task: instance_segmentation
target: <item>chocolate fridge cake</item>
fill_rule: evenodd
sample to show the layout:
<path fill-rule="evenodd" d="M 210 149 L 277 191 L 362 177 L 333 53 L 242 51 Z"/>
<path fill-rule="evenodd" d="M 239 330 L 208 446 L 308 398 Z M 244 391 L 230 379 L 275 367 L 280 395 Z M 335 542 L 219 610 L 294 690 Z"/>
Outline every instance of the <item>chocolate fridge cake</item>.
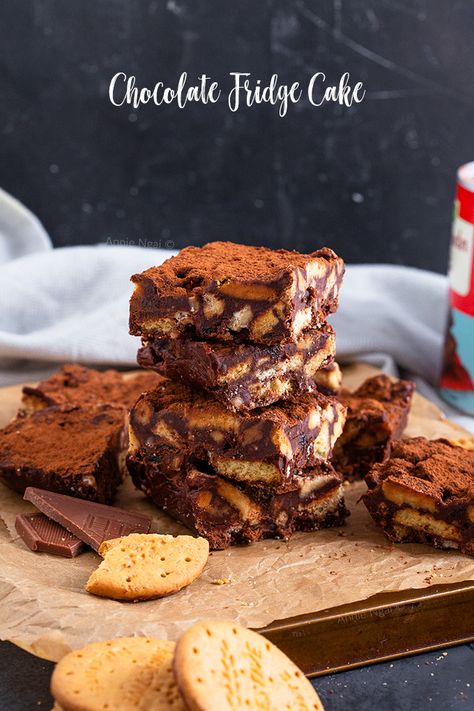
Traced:
<path fill-rule="evenodd" d="M 168 475 L 163 473 L 159 460 L 151 454 L 136 453 L 128 456 L 128 466 L 135 484 L 162 509 L 194 531 L 208 540 L 212 549 L 223 549 L 233 544 L 254 542 L 266 538 L 280 538 L 287 539 L 296 531 L 311 531 L 343 524 L 348 513 L 344 505 L 342 479 L 329 464 L 323 463 L 296 476 L 291 490 L 277 494 L 272 489 L 264 490 L 230 481 L 213 473 L 193 467 Z"/>
<path fill-rule="evenodd" d="M 98 371 L 78 364 L 65 364 L 52 376 L 34 386 L 23 386 L 22 402 L 24 410 L 29 413 L 51 406 L 74 405 L 86 405 L 109 404 L 130 408 L 142 392 L 156 386 L 161 380 L 160 376 L 151 372 L 138 373 L 126 377 L 121 373 L 115 370 Z"/>
<path fill-rule="evenodd" d="M 337 400 L 318 393 L 300 395 L 297 401 L 282 402 L 248 412 L 233 413 L 217 400 L 207 394 L 195 391 L 180 383 L 165 380 L 161 386 L 141 396 L 130 412 L 130 451 L 151 454 L 171 473 L 192 462 L 205 462 L 212 465 L 216 473 L 230 478 L 265 487 L 272 486 L 281 491 L 292 487 L 292 479 L 301 469 L 314 466 L 321 461 L 330 458 L 333 446 L 344 425 L 345 409 Z"/>
<path fill-rule="evenodd" d="M 239 340 L 267 345 L 295 341 L 304 330 L 322 324 L 327 316 L 337 309 L 339 291 L 344 271 L 344 263 L 331 249 L 324 248 L 307 255 L 282 249 L 278 250 L 234 244 L 229 242 L 213 242 L 201 247 L 188 247 L 162 264 L 132 277 L 135 287 L 130 304 L 130 334 L 147 338 L 178 338 L 187 337 L 200 339 Z"/>
<path fill-rule="evenodd" d="M 153 339 L 146 341 L 138 353 L 139 365 L 157 370 L 163 375 L 205 390 L 213 394 L 231 410 L 248 410 L 269 405 L 281 399 L 287 399 L 297 392 L 313 392 L 316 388 L 317 376 L 320 368 L 331 363 L 335 353 L 335 336 L 331 326 L 326 325 L 307 331 L 294 343 L 286 343 L 269 347 L 252 344 L 236 344 L 187 339 Z"/>
<path fill-rule="evenodd" d="M 389 538 L 396 542 L 417 542 L 430 544 L 438 548 L 454 548 L 474 556 L 474 452 L 453 445 L 446 440 L 430 441 L 422 437 L 401 440 L 394 446 L 390 457 L 385 463 L 375 465 L 365 478 L 369 489 L 362 499 L 374 520 L 384 531 Z"/>
<path fill-rule="evenodd" d="M 362 479 L 373 464 L 384 461 L 389 453 L 391 443 L 400 438 L 405 428 L 415 387 L 414 382 L 402 380 L 394 381 L 382 374 L 370 378 L 352 393 L 344 390 L 337 397 L 347 408 L 347 418 L 342 434 L 335 444 L 333 460 L 333 465 L 349 480 Z"/>
<path fill-rule="evenodd" d="M 123 478 L 126 440 L 126 412 L 121 408 L 103 405 L 95 407 L 77 407 L 69 405 L 61 407 L 49 407 L 27 416 L 19 416 L 0 432 L 0 481 L 22 494 L 27 486 L 33 486 L 94 501 L 105 503 L 110 502 Z"/>

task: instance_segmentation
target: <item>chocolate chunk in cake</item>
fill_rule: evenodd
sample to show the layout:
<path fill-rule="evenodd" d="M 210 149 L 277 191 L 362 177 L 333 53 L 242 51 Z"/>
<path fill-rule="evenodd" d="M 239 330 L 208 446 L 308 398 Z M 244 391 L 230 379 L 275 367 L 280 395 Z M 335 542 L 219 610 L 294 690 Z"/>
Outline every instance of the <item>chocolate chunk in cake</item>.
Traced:
<path fill-rule="evenodd" d="M 398 542 L 417 542 L 430 544 L 438 548 L 454 548 L 474 556 L 474 452 L 453 445 L 446 440 L 430 441 L 422 437 L 400 440 L 393 448 L 390 457 L 385 463 L 375 465 L 365 478 L 369 489 L 362 499 L 374 520 L 391 540 Z"/>
<path fill-rule="evenodd" d="M 280 491 L 291 486 L 292 477 L 302 468 L 314 466 L 321 460 L 331 457 L 332 448 L 344 425 L 345 409 L 337 400 L 318 393 L 300 395 L 296 402 L 283 402 L 247 412 L 232 413 L 222 403 L 210 396 L 190 389 L 181 383 L 166 381 L 156 389 L 141 396 L 130 412 L 130 445 L 132 453 L 139 450 L 155 454 L 163 447 L 169 447 L 176 455 L 175 469 L 179 469 L 184 462 L 203 461 L 211 464 L 218 474 L 257 485 L 278 487 Z"/>
<path fill-rule="evenodd" d="M 77 407 L 69 405 L 61 407 L 55 406 L 43 409 L 28 416 L 19 416 L 0 432 L 0 480 L 16 491 L 23 493 L 28 485 L 99 502 L 106 503 L 112 500 L 123 478 L 126 441 L 126 414 L 123 408 L 103 405 L 95 407 Z"/>
<path fill-rule="evenodd" d="M 335 334 L 329 325 L 305 332 L 296 342 L 264 347 L 253 344 L 234 344 L 188 339 L 151 339 L 138 352 L 138 364 L 156 369 L 163 375 L 206 390 L 233 411 L 248 410 L 269 405 L 281 399 L 287 399 L 300 391 L 312 392 L 316 389 L 317 370 L 332 361 L 335 351 Z"/>
<path fill-rule="evenodd" d="M 168 476 L 163 473 L 159 458 L 147 453 L 137 453 L 128 456 L 128 466 L 135 484 L 162 509 L 200 535 L 208 539 L 211 549 L 223 549 L 233 544 L 254 542 L 266 538 L 278 538 L 287 539 L 296 531 L 311 531 L 332 526 L 342 525 L 348 513 L 344 505 L 342 478 L 326 463 L 320 463 L 316 468 L 305 471 L 295 477 L 292 490 L 280 494 L 232 482 L 211 472 L 190 468 Z"/>
<path fill-rule="evenodd" d="M 378 375 L 367 380 L 354 392 L 342 391 L 338 398 L 347 408 L 347 419 L 341 436 L 337 441 L 334 449 L 333 464 L 347 479 L 352 480 L 363 478 L 373 464 L 384 461 L 389 454 L 391 442 L 400 438 L 405 428 L 415 387 L 414 382 L 402 380 L 394 381 L 385 375 Z"/>
<path fill-rule="evenodd" d="M 28 413 L 50 406 L 75 405 L 89 405 L 108 404 L 130 408 L 138 398 L 141 393 L 158 385 L 161 380 L 160 376 L 151 372 L 134 374 L 127 377 L 115 370 L 99 371 L 76 364 L 66 364 L 60 368 L 58 372 L 35 386 L 24 386 L 22 400 L 24 410 Z"/>
<path fill-rule="evenodd" d="M 344 271 L 344 263 L 332 250 L 324 248 L 307 255 L 296 252 L 241 245 L 225 242 L 213 242 L 201 247 L 188 247 L 162 264 L 132 277 L 135 287 L 130 304 L 130 333 L 147 338 L 175 338 L 188 337 L 200 339 L 240 340 L 264 344 L 277 344 L 296 340 L 304 330 L 322 324 L 326 316 L 337 309 L 339 291 Z"/>

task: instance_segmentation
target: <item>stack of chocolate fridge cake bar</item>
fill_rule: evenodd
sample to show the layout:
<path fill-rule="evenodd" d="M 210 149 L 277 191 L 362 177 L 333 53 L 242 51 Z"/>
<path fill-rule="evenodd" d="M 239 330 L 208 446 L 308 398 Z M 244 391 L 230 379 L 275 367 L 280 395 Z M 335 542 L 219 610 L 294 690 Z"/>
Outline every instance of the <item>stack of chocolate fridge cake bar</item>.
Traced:
<path fill-rule="evenodd" d="M 311 530 L 342 524 L 347 513 L 344 505 L 342 478 L 330 465 L 333 447 L 344 426 L 346 409 L 337 399 L 318 390 L 317 383 L 330 381 L 335 350 L 335 335 L 325 318 L 336 310 L 345 264 L 328 248 L 309 254 L 215 242 L 200 248 L 188 247 L 159 266 L 132 277 L 135 287 L 130 306 L 130 332 L 143 340 L 138 353 L 138 363 L 167 377 L 157 388 L 143 394 L 131 411 L 128 464 L 133 480 L 158 506 L 206 538 L 215 549 L 269 537 L 288 538 L 295 530 Z"/>

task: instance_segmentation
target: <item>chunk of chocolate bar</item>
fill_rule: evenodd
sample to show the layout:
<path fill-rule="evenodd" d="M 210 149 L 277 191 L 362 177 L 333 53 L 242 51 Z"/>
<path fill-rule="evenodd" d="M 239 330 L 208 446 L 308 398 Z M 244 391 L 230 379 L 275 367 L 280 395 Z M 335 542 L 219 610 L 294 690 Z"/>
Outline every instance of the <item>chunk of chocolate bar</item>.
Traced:
<path fill-rule="evenodd" d="M 151 372 L 134 374 L 127 377 L 115 370 L 109 370 L 102 372 L 76 364 L 66 364 L 55 374 L 35 386 L 24 386 L 22 400 L 25 411 L 29 413 L 51 406 L 76 405 L 89 405 L 108 404 L 123 407 L 129 409 L 143 392 L 157 386 L 161 380 L 160 376 Z"/>
<path fill-rule="evenodd" d="M 126 446 L 126 413 L 123 408 L 101 405 L 97 407 L 50 407 L 26 416 L 19 416 L 0 432 L 0 479 L 11 488 L 21 493 L 30 485 L 99 502 L 108 502 L 112 500 L 124 475 L 124 458 Z"/>
<path fill-rule="evenodd" d="M 287 399 L 299 391 L 313 392 L 316 388 L 317 371 L 333 359 L 335 351 L 335 335 L 330 326 L 326 325 L 318 329 L 312 329 L 301 336 L 296 343 L 289 343 L 267 347 L 250 344 L 234 345 L 223 343 L 185 339 L 157 339 L 148 341 L 138 352 L 138 363 L 142 366 L 156 369 L 163 375 L 203 389 L 213 394 L 229 408 L 234 411 L 249 410 L 269 405 L 281 399 Z"/>
<path fill-rule="evenodd" d="M 35 513 L 31 514 L 17 514 L 15 521 L 15 527 L 17 532 L 28 547 L 33 551 L 44 552 L 65 557 L 75 557 L 85 549 L 84 543 L 78 538 L 65 529 L 65 528 L 41 513 Z"/>
<path fill-rule="evenodd" d="M 295 252 L 234 244 L 229 242 L 213 242 L 201 247 L 188 247 L 162 264 L 132 277 L 135 287 L 130 304 L 130 333 L 147 339 L 188 337 L 200 339 L 240 340 L 269 345 L 296 340 L 305 329 L 323 324 L 326 316 L 337 309 L 339 291 L 344 271 L 344 263 L 332 250 L 325 248 L 306 255 Z"/>
<path fill-rule="evenodd" d="M 101 504 L 86 501 L 33 487 L 28 487 L 25 492 L 24 498 L 36 506 L 41 512 L 97 551 L 103 541 L 135 533 L 148 533 L 151 523 L 151 518 L 147 515 Z"/>
<path fill-rule="evenodd" d="M 162 467 L 169 465 L 168 473 L 179 470 L 182 466 L 201 461 L 210 463 L 217 473 L 230 478 L 262 486 L 272 485 L 282 491 L 292 487 L 292 477 L 304 468 L 314 466 L 320 461 L 330 457 L 334 443 L 342 431 L 346 409 L 336 400 L 318 393 L 301 395 L 296 402 L 283 402 L 264 408 L 242 413 L 233 413 L 211 396 L 192 390 L 180 383 L 167 381 L 153 391 L 142 395 L 130 412 L 130 451 L 148 453 L 158 457 Z M 166 458 L 159 452 L 166 447 L 172 455 Z"/>
<path fill-rule="evenodd" d="M 209 471 L 205 472 L 194 468 L 168 476 L 163 473 L 160 463 L 152 455 L 139 453 L 128 456 L 128 466 L 135 484 L 162 509 L 200 535 L 208 539 L 211 549 L 222 549 L 237 543 L 248 543 L 267 538 L 281 538 L 286 540 L 296 531 L 312 531 L 322 528 L 342 525 L 348 513 L 344 505 L 342 479 L 328 463 L 321 462 L 318 466 L 294 477 L 292 489 L 283 493 L 276 493 L 232 482 Z"/>
<path fill-rule="evenodd" d="M 400 440 L 393 448 L 390 457 L 385 463 L 375 465 L 365 478 L 369 489 L 362 499 L 374 520 L 391 540 L 398 542 L 417 542 L 430 544 L 438 548 L 454 548 L 474 556 L 474 452 L 453 445 L 446 440 L 430 441 L 422 437 Z"/>
<path fill-rule="evenodd" d="M 334 448 L 333 465 L 349 480 L 362 479 L 373 464 L 384 461 L 389 454 L 391 443 L 400 438 L 405 428 L 415 387 L 414 382 L 403 380 L 394 381 L 382 374 L 368 379 L 355 392 L 342 391 L 338 398 L 347 408 L 347 417 L 343 431 Z"/>

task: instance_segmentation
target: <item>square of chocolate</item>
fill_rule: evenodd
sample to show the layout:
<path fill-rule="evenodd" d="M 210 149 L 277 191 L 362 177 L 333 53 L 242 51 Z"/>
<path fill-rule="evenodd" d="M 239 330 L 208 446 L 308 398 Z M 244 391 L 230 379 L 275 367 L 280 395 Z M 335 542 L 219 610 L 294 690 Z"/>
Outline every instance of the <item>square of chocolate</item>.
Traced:
<path fill-rule="evenodd" d="M 287 540 L 296 531 L 311 531 L 343 524 L 348 513 L 344 504 L 343 479 L 328 463 L 322 462 L 315 468 L 306 470 L 295 476 L 291 490 L 282 493 L 256 488 L 221 477 L 211 471 L 191 467 L 169 475 L 164 474 L 159 461 L 151 455 L 138 453 L 128 457 L 128 466 L 135 484 L 163 510 L 195 532 L 208 540 L 212 549 L 224 549 L 233 544 L 254 542 L 266 538 L 278 538 Z"/>
<path fill-rule="evenodd" d="M 390 539 L 396 542 L 419 542 L 446 549 L 453 548 L 474 556 L 474 452 L 451 444 L 446 440 L 428 440 L 422 437 L 400 440 L 393 448 L 390 457 L 385 463 L 375 465 L 366 477 L 368 492 L 363 496 L 363 500 L 372 517 Z"/>
<path fill-rule="evenodd" d="M 126 413 L 124 409 L 105 405 L 95 407 L 78 407 L 70 406 L 45 408 L 27 416 L 19 416 L 0 431 L 0 480 L 16 491 L 23 493 L 26 487 L 32 486 L 107 504 L 112 500 L 124 475 L 124 461 L 126 446 Z"/>
<path fill-rule="evenodd" d="M 335 333 L 329 325 L 307 331 L 295 342 L 267 347 L 248 343 L 236 344 L 189 339 L 153 339 L 146 341 L 138 353 L 138 364 L 155 369 L 165 376 L 205 390 L 213 395 L 233 411 L 249 410 L 269 405 L 281 399 L 287 399 L 299 392 L 312 392 L 316 390 L 317 374 L 320 368 L 331 363 L 335 353 Z"/>
<path fill-rule="evenodd" d="M 327 316 L 337 309 L 339 291 L 344 272 L 344 262 L 331 250 L 325 247 L 310 254 L 242 245 L 226 242 L 213 242 L 200 247 L 188 247 L 162 264 L 131 277 L 135 287 L 130 303 L 130 333 L 147 338 L 177 338 L 188 337 L 200 339 L 239 340 L 268 345 L 296 340 L 307 329 L 322 324 Z"/>
<path fill-rule="evenodd" d="M 159 375 L 152 372 L 137 373 L 126 377 L 118 371 L 112 370 L 100 371 L 77 364 L 65 364 L 55 374 L 35 385 L 23 387 L 22 403 L 25 412 L 30 413 L 51 406 L 76 405 L 91 405 L 108 404 L 130 408 L 138 398 L 141 393 L 158 385 L 161 379 Z"/>
<path fill-rule="evenodd" d="M 389 454 L 391 443 L 400 438 L 405 428 L 415 387 L 414 382 L 403 380 L 395 381 L 382 374 L 368 379 L 352 393 L 344 389 L 337 397 L 347 408 L 347 416 L 343 431 L 334 448 L 333 465 L 349 480 L 362 479 L 373 464 L 384 461 Z"/>
<path fill-rule="evenodd" d="M 32 551 L 43 552 L 70 558 L 78 556 L 85 548 L 85 543 L 59 524 L 41 513 L 33 513 L 31 514 L 17 514 L 15 521 L 15 527 L 17 532 L 25 543 Z"/>
<path fill-rule="evenodd" d="M 341 433 L 345 419 L 345 407 L 334 398 L 317 393 L 300 395 L 296 401 L 281 402 L 248 412 L 232 413 L 225 405 L 209 395 L 191 389 L 181 383 L 166 381 L 156 389 L 142 395 L 130 412 L 130 452 L 142 451 L 152 454 L 168 472 L 178 471 L 184 464 L 188 465 L 193 462 L 205 462 L 211 465 L 217 474 L 258 486 L 271 486 L 280 491 L 292 486 L 292 479 L 301 469 L 314 466 L 322 460 L 329 460 L 335 442 Z"/>

